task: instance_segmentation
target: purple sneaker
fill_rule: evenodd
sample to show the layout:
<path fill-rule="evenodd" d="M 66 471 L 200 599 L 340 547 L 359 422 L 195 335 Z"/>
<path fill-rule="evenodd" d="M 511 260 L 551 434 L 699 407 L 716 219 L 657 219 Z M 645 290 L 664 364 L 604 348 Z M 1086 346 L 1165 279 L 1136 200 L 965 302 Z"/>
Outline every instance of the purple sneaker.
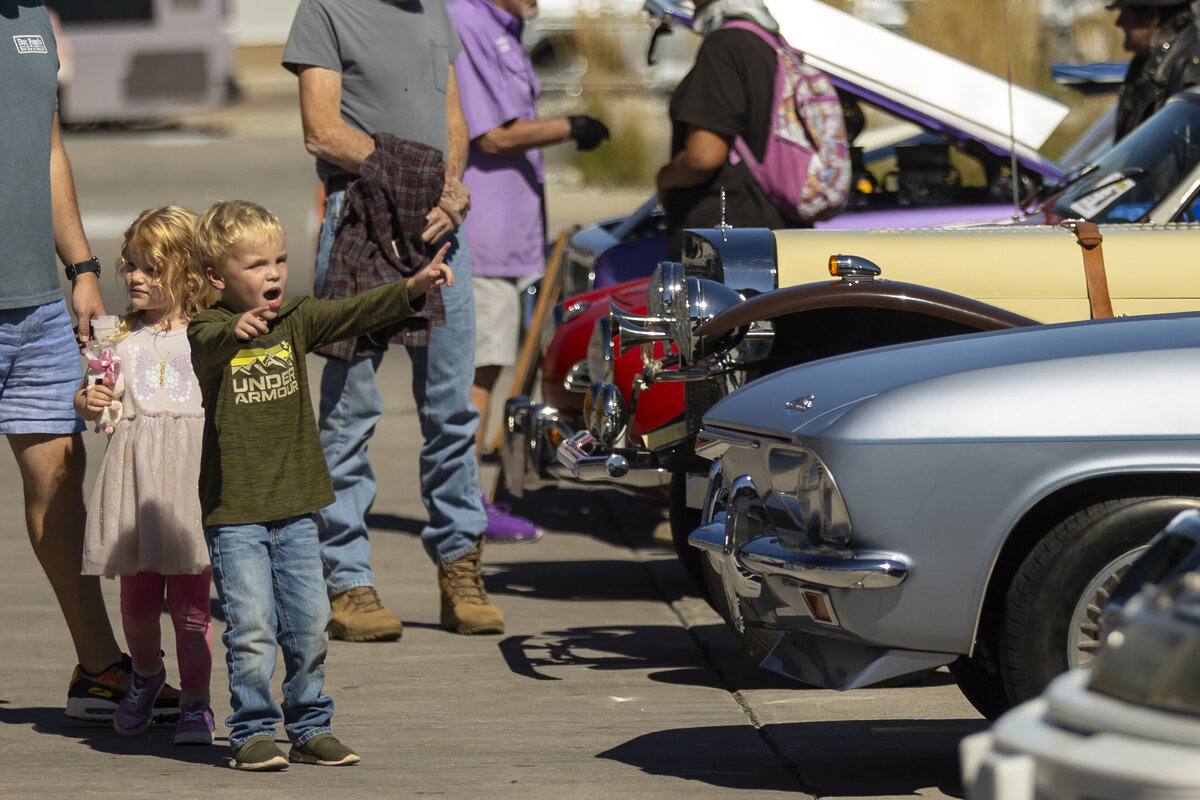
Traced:
<path fill-rule="evenodd" d="M 487 500 L 487 495 L 484 491 L 480 497 L 487 516 L 487 526 L 483 534 L 487 541 L 497 543 L 536 542 L 544 532 L 529 520 L 512 514 L 509 505 L 501 503 L 492 503 Z"/>
<path fill-rule="evenodd" d="M 206 703 L 198 701 L 182 705 L 180 720 L 176 727 L 174 741 L 175 745 L 209 745 L 213 744 L 214 722 L 214 717 L 210 707 Z"/>
<path fill-rule="evenodd" d="M 142 733 L 150 726 L 154 715 L 154 705 L 166 681 L 165 667 L 160 666 L 158 674 L 149 677 L 143 676 L 135 671 L 130 678 L 128 690 L 122 698 L 114 714 L 113 721 L 114 729 L 118 734 L 130 736 Z"/>

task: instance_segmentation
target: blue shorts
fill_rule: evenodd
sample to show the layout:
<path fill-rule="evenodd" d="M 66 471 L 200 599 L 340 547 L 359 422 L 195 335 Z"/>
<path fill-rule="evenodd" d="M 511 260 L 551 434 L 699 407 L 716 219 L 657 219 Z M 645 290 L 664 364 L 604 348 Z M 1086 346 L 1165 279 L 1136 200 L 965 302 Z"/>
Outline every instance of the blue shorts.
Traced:
<path fill-rule="evenodd" d="M 39 306 L 0 310 L 0 434 L 70 434 L 85 431 L 86 425 L 73 408 L 73 398 L 83 379 L 82 363 L 65 300 Z"/>

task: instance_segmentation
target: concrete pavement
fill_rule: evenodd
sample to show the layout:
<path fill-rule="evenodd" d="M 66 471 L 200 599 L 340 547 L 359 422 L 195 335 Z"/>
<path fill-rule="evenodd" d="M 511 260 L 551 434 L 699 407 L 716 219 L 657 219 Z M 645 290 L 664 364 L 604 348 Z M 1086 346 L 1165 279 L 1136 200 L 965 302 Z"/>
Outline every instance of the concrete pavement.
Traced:
<path fill-rule="evenodd" d="M 379 373 L 388 408 L 370 451 L 384 488 L 369 518 L 377 583 L 385 602 L 406 622 L 399 643 L 330 643 L 326 689 L 336 702 L 335 731 L 362 754 L 363 764 L 348 768 L 293 767 L 283 774 L 255 775 L 228 770 L 227 732 L 221 722 L 229 712 L 220 621 L 215 621 L 213 704 L 219 722 L 217 746 L 176 748 L 170 727 L 155 726 L 144 737 L 122 738 L 107 729 L 75 725 L 61 714 L 73 653 L 55 601 L 26 541 L 17 504 L 18 477 L 10 458 L 0 460 L 0 481 L 14 505 L 0 520 L 0 625 L 6 637 L 4 681 L 0 694 L 0 795 L 9 798 L 56 796 L 120 797 L 154 791 L 188 797 L 320 797 L 332 792 L 365 797 L 599 798 L 620 795 L 663 798 L 728 797 L 958 797 L 955 746 L 961 736 L 983 725 L 942 672 L 918 686 L 841 694 L 798 687 L 752 665 L 730 632 L 691 590 L 670 550 L 652 538 L 656 510 L 618 495 L 565 489 L 528 497 L 516 507 L 548 529 L 540 543 L 486 548 L 487 588 L 507 617 L 503 637 L 462 637 L 439 630 L 435 572 L 416 537 L 425 517 L 417 490 L 416 455 L 419 444 L 405 356 L 394 354 Z M 119 632 L 117 583 L 104 581 L 109 616 Z M 90 468 L 97 464 L 104 438 L 88 432 Z M 168 671 L 178 676 L 169 633 L 164 638 Z"/>

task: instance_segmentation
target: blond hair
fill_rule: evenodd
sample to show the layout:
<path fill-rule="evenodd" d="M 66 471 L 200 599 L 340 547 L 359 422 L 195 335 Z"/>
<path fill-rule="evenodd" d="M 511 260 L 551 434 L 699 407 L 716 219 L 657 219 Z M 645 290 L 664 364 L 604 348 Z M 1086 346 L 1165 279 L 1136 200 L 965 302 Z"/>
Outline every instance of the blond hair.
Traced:
<path fill-rule="evenodd" d="M 145 262 L 136 265 L 152 275 L 159 283 L 170 304 L 169 317 L 178 314 L 187 321 L 216 301 L 218 295 L 205 278 L 204 273 L 193 258 L 193 240 L 197 215 L 193 212 L 175 204 L 142 211 L 125 231 L 120 248 L 117 267 L 122 276 L 131 269 L 131 252 L 136 249 Z M 122 320 L 122 329 L 127 332 L 144 313 L 131 307 Z"/>
<path fill-rule="evenodd" d="M 203 213 L 196 224 L 194 239 L 194 254 L 202 272 L 209 268 L 220 273 L 237 242 L 246 241 L 258 243 L 267 242 L 284 235 L 282 225 L 276 215 L 262 206 L 246 201 L 219 201 Z"/>

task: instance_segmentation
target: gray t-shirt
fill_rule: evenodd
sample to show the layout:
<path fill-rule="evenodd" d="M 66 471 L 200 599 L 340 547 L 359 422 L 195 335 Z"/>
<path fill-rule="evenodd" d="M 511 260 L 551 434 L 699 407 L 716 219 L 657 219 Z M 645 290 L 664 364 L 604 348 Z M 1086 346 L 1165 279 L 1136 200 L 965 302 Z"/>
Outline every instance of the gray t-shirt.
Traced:
<path fill-rule="evenodd" d="M 293 21 L 282 60 L 285 67 L 295 73 L 301 64 L 327 68 L 342 73 L 341 113 L 346 122 L 367 135 L 384 132 L 448 152 L 446 101 L 449 67 L 463 47 L 442 0 L 301 0 Z M 340 168 L 318 159 L 317 171 L 322 178 L 345 173 Z"/>
<path fill-rule="evenodd" d="M 25 2 L 4 4 L 10 11 L 0 15 L 0 124 L 0 173 L 3 177 L 3 189 L 0 193 L 0 302 L 0 308 L 7 309 L 35 306 L 62 299 L 55 257 L 49 162 L 53 120 L 57 107 L 57 49 L 47 11 L 43 6 Z"/>

